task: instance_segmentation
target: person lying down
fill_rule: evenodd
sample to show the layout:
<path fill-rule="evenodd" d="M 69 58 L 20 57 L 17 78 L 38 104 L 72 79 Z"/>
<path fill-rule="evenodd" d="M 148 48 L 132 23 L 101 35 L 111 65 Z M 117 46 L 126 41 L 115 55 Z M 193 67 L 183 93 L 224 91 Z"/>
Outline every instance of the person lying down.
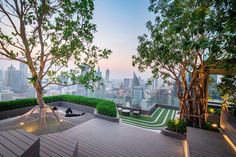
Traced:
<path fill-rule="evenodd" d="M 66 112 L 65 117 L 71 117 L 82 116 L 86 113 L 84 112 L 83 112 L 79 114 L 77 114 L 73 113 L 71 108 L 67 108 L 67 111 L 66 109 L 65 114 Z"/>

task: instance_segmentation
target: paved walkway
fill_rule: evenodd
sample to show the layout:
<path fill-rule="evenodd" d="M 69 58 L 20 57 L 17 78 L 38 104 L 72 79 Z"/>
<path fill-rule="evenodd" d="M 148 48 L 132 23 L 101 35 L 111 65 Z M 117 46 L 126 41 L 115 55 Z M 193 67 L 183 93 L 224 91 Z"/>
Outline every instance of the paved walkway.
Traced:
<path fill-rule="evenodd" d="M 91 157 L 155 157 L 183 157 L 184 155 L 182 141 L 174 138 L 168 137 L 158 133 L 151 131 L 139 128 L 107 121 L 95 118 L 82 124 L 60 133 L 61 135 L 73 137 L 75 140 L 78 139 L 78 146 L 79 156 L 82 157 L 88 156 Z"/>

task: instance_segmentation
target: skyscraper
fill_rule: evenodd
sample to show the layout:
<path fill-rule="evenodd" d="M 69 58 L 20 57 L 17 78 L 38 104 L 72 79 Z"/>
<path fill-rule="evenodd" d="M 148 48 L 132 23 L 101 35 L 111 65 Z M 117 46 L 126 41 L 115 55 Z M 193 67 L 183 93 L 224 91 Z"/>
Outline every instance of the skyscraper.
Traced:
<path fill-rule="evenodd" d="M 26 64 L 20 62 L 20 66 L 19 69 L 23 74 L 23 81 L 24 85 L 25 85 L 29 84 L 27 83 L 28 73 L 28 68 Z"/>
<path fill-rule="evenodd" d="M 140 104 L 142 100 L 144 97 L 144 91 L 142 87 L 140 86 L 134 86 L 132 90 L 132 105 L 135 106 L 140 106 Z"/>
<path fill-rule="evenodd" d="M 0 70 L 0 82 L 3 81 L 3 70 Z"/>
<path fill-rule="evenodd" d="M 5 78 L 6 84 L 6 86 L 8 86 L 15 92 L 21 92 L 24 86 L 24 82 L 25 76 L 24 72 L 20 70 L 16 70 L 15 67 L 14 68 L 11 64 L 10 68 L 9 66 L 6 72 Z"/>
<path fill-rule="evenodd" d="M 102 77 L 102 72 L 100 71 L 100 67 L 98 67 L 96 74 L 97 76 Z"/>
<path fill-rule="evenodd" d="M 110 73 L 108 68 L 106 71 L 106 82 L 109 82 L 109 77 Z"/>
<path fill-rule="evenodd" d="M 143 98 L 144 94 L 143 88 L 140 84 L 140 82 L 138 78 L 134 72 L 133 74 L 132 93 L 132 105 L 135 106 L 140 106 L 140 104 Z"/>
<path fill-rule="evenodd" d="M 139 86 L 140 84 L 139 80 L 135 73 L 133 73 L 133 82 L 132 86 L 134 87 L 135 86 Z"/>
<path fill-rule="evenodd" d="M 126 78 L 124 78 L 123 83 L 125 89 L 128 89 L 130 86 L 130 81 L 131 83 L 130 79 Z"/>

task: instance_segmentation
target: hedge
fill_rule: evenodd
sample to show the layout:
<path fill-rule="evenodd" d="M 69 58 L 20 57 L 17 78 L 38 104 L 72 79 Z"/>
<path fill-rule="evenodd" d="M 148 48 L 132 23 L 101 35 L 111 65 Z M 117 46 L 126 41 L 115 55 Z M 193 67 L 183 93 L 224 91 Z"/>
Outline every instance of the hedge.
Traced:
<path fill-rule="evenodd" d="M 96 108 L 98 113 L 101 114 L 106 115 L 112 117 L 116 117 L 117 112 L 115 103 L 111 101 L 101 101 L 97 104 Z"/>
<path fill-rule="evenodd" d="M 64 101 L 82 105 L 88 106 L 96 108 L 98 113 L 101 114 L 113 117 L 115 117 L 117 116 L 117 112 L 115 103 L 111 101 L 107 100 L 100 99 L 87 97 L 82 96 L 68 95 L 60 95 L 56 96 L 50 96 L 44 97 L 45 104 L 46 103 L 48 103 L 60 101 Z M 22 99 L 10 101 L 4 101 L 0 102 L 0 111 L 4 111 L 9 110 L 20 108 L 37 105 L 37 102 L 35 98 L 25 98 L 27 99 Z"/>

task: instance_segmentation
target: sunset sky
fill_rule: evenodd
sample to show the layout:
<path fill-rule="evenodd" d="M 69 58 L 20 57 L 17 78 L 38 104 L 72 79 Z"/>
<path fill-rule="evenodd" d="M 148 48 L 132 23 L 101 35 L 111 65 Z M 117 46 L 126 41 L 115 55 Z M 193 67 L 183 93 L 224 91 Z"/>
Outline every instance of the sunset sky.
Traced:
<path fill-rule="evenodd" d="M 110 78 L 115 79 L 121 79 L 125 77 L 131 78 L 133 73 L 134 72 L 138 73 L 138 70 L 132 66 L 132 61 L 131 56 L 137 53 L 136 49 L 138 44 L 137 37 L 142 34 L 147 32 L 145 25 L 148 20 L 153 19 L 153 14 L 148 12 L 149 0 L 95 0 L 94 22 L 97 26 L 97 32 L 95 33 L 94 44 L 102 48 L 112 49 L 113 54 L 108 58 L 110 59 L 100 61 L 99 65 L 104 77 L 105 69 L 110 69 Z M 18 63 L 8 61 L 0 60 L 0 68 L 5 70 L 12 64 L 18 68 Z M 143 78 L 147 78 L 151 77 L 151 72 L 146 72 L 137 74 Z"/>
<path fill-rule="evenodd" d="M 137 68 L 132 67 L 132 61 L 131 56 L 137 53 L 136 49 L 138 44 L 137 36 L 141 35 L 147 31 L 145 25 L 148 20 L 153 19 L 153 14 L 148 12 L 149 0 L 95 0 L 95 4 L 94 21 L 97 25 L 97 31 L 98 31 L 95 35 L 95 44 L 103 48 L 110 48 L 113 52 L 111 56 L 110 56 L 108 60 L 101 61 L 99 64 L 102 71 L 104 72 L 107 68 L 110 69 L 110 77 L 115 78 L 132 77 L 133 71 L 138 72 Z M 152 76 L 149 72 L 144 73 L 139 75 L 145 78 Z"/>

